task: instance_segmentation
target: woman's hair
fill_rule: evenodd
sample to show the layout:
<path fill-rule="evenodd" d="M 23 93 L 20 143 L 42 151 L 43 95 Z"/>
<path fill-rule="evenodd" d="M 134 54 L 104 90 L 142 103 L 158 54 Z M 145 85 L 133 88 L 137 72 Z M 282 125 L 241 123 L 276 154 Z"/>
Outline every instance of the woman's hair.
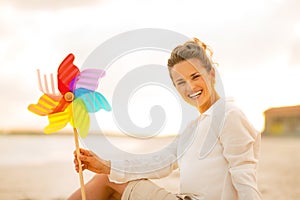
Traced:
<path fill-rule="evenodd" d="M 173 66 L 183 61 L 194 58 L 199 59 L 200 61 L 204 66 L 208 72 L 211 70 L 212 66 L 213 63 L 211 58 L 212 58 L 213 53 L 212 51 L 207 45 L 196 38 L 191 39 L 193 40 L 188 41 L 182 45 L 177 46 L 172 52 L 170 57 L 168 60 L 168 64 L 169 72 Z"/>

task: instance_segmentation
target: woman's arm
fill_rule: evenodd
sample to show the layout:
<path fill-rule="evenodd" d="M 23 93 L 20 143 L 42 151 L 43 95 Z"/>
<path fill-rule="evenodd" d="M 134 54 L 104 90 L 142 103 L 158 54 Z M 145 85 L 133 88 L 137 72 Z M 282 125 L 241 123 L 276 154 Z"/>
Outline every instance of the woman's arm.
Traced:
<path fill-rule="evenodd" d="M 79 159 L 81 160 L 83 169 L 87 169 L 93 172 L 100 174 L 108 174 L 111 181 L 120 183 L 127 182 L 131 180 L 146 178 L 152 179 L 157 178 L 161 178 L 170 174 L 173 170 L 177 168 L 177 142 L 173 142 L 168 148 L 166 148 L 159 152 L 152 154 L 139 156 L 132 159 L 116 160 L 108 161 L 101 158 L 91 151 L 83 149 L 80 149 L 80 155 Z M 74 152 L 75 159 L 74 157 L 75 168 L 78 173 L 79 168 L 76 155 L 76 152 Z"/>
<path fill-rule="evenodd" d="M 151 179 L 155 179 L 164 177 L 170 174 L 174 169 L 178 168 L 177 161 L 177 157 L 175 152 L 170 151 L 168 149 L 164 150 L 164 151 L 150 155 L 146 155 L 139 158 L 134 159 L 120 160 L 116 161 L 112 160 L 111 163 L 110 180 L 114 182 L 125 182 L 133 180 L 146 178 Z"/>
<path fill-rule="evenodd" d="M 257 132 L 248 121 L 243 113 L 238 109 L 234 107 L 227 115 L 225 121 L 223 130 L 220 136 L 220 140 L 224 148 L 223 152 L 224 156 L 229 163 L 229 171 L 231 175 L 233 185 L 237 191 L 239 199 L 243 200 L 247 199 L 256 200 L 261 199 L 261 195 L 258 189 L 257 182 L 257 169 L 258 159 L 260 148 L 260 133 Z"/>

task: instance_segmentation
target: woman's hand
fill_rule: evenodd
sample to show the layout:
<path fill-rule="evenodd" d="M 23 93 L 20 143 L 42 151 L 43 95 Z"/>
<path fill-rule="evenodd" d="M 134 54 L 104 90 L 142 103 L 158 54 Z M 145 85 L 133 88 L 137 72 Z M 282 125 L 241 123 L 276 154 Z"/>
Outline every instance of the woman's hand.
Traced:
<path fill-rule="evenodd" d="M 99 174 L 109 174 L 110 172 L 110 161 L 103 160 L 94 153 L 91 151 L 80 148 L 80 154 L 79 158 L 81 162 L 82 166 L 83 171 L 84 170 L 86 169 Z M 79 171 L 79 165 L 77 155 L 75 150 L 74 152 L 74 159 L 75 169 L 78 173 Z"/>

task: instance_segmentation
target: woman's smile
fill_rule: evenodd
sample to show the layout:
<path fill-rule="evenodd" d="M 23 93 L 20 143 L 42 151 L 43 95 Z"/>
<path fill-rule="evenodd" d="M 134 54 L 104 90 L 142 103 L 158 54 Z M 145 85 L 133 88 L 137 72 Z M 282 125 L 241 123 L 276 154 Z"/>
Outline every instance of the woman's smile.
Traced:
<path fill-rule="evenodd" d="M 197 98 L 202 94 L 202 90 L 196 92 L 195 93 L 189 94 L 188 95 L 189 98 L 193 99 Z"/>

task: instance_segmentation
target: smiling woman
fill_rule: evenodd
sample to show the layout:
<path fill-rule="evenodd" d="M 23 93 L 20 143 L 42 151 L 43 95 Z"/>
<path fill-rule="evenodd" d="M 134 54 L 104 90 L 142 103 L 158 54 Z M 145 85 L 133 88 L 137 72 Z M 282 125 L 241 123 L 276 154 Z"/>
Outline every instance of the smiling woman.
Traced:
<path fill-rule="evenodd" d="M 79 158 L 81 160 L 83 169 L 91 170 L 97 174 L 86 186 L 88 192 L 87 197 L 97 199 L 149 199 L 173 200 L 180 199 L 191 199 L 196 200 L 200 199 L 223 200 L 251 199 L 260 200 L 261 196 L 258 190 L 256 174 L 260 145 L 260 135 L 249 122 L 241 110 L 232 102 L 220 97 L 215 87 L 215 70 L 210 59 L 206 53 L 206 46 L 197 39 L 194 39 L 176 47 L 172 52 L 168 62 L 169 73 L 175 87 L 185 101 L 198 109 L 200 115 L 191 122 L 176 141 L 162 151 L 155 154 L 150 154 L 137 158 L 132 157 L 122 160 L 104 160 L 91 151 L 82 149 Z M 159 179 L 169 174 L 178 167 L 180 171 L 180 194 L 173 194 L 155 184 L 148 179 Z M 76 191 L 69 199 L 80 199 L 80 192 Z M 80 169 L 76 154 L 74 160 L 76 170 Z"/>

